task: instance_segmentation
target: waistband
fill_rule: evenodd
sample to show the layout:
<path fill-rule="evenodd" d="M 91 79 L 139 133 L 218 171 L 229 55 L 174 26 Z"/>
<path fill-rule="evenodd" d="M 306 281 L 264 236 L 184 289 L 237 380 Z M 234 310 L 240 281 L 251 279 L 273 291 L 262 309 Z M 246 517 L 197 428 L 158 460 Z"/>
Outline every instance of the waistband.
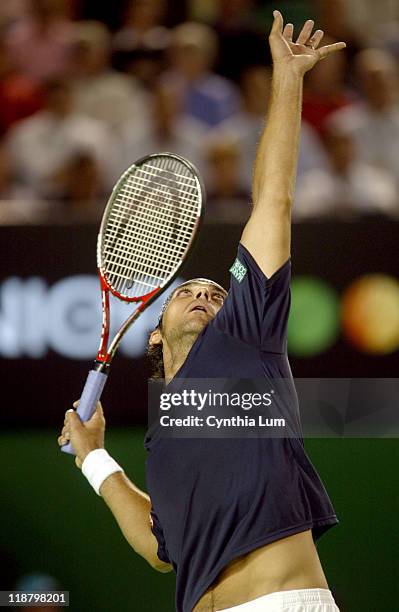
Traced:
<path fill-rule="evenodd" d="M 335 601 L 331 592 L 329 589 L 313 588 L 314 589 L 301 589 L 275 592 L 257 598 L 249 602 L 223 610 L 222 612 L 234 612 L 242 607 L 253 605 L 260 603 L 267 605 L 268 604 L 278 604 L 284 606 L 299 604 L 314 604 L 318 603 L 325 604 L 335 604 Z"/>

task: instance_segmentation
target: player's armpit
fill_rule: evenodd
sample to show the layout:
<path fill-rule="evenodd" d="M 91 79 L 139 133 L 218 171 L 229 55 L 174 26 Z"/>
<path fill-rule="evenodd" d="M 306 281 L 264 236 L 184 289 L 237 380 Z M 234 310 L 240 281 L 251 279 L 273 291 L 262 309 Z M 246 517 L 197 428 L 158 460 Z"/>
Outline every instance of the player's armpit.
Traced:
<path fill-rule="evenodd" d="M 264 202 L 254 207 L 252 214 L 245 227 L 240 241 L 243 245 L 250 253 L 267 278 L 269 278 L 287 261 L 290 256 L 291 230 L 291 215 L 290 206 L 285 202 L 280 203 L 276 202 L 269 206 Z"/>

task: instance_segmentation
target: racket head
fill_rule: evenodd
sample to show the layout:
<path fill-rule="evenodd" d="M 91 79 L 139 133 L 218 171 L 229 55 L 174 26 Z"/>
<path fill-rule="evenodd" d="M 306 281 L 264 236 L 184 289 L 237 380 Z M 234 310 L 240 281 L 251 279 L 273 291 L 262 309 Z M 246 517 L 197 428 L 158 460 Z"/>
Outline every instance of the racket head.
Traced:
<path fill-rule="evenodd" d="M 147 302 L 153 299 L 174 280 L 189 252 L 193 248 L 204 213 L 205 190 L 201 177 L 193 164 L 179 155 L 166 152 L 144 157 L 137 161 L 124 172 L 116 184 L 105 209 L 97 241 L 97 264 L 102 284 L 117 297 L 127 302 Z"/>

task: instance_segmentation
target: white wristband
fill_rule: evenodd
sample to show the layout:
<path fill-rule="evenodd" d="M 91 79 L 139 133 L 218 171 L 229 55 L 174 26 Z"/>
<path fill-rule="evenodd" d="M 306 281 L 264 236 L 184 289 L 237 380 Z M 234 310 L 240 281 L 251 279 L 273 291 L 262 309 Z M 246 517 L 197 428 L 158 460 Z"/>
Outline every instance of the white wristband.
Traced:
<path fill-rule="evenodd" d="M 100 488 L 106 478 L 112 474 L 120 471 L 123 472 L 123 468 L 111 457 L 105 449 L 95 449 L 86 455 L 81 468 L 82 472 L 98 495 L 100 495 Z"/>

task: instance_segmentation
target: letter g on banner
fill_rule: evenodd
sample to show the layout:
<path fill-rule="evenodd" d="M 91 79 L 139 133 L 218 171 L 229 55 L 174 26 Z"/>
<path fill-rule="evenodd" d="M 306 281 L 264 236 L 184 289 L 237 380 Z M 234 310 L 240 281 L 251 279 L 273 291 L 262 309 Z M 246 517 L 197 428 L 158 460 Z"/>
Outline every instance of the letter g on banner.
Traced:
<path fill-rule="evenodd" d="M 66 278 L 56 283 L 49 292 L 48 311 L 49 318 L 48 333 L 49 346 L 57 352 L 68 357 L 85 359 L 91 357 L 96 347 L 101 326 L 101 309 L 98 298 L 98 280 L 95 276 L 84 275 Z"/>

